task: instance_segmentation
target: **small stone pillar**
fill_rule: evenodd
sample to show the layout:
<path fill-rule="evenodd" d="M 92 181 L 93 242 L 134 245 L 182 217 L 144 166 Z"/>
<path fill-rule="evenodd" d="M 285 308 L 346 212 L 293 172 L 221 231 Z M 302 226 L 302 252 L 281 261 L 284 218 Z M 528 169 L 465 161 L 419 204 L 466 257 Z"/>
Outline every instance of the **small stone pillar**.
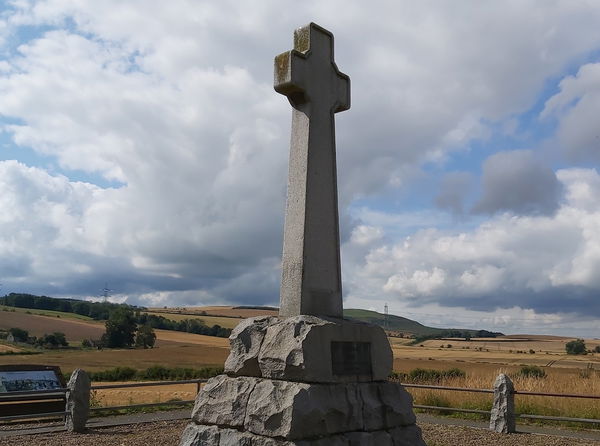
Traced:
<path fill-rule="evenodd" d="M 86 428 L 86 423 L 89 416 L 90 395 L 91 383 L 88 375 L 83 369 L 77 369 L 72 373 L 67 386 L 68 390 L 66 393 L 66 415 L 65 426 L 67 431 L 72 432 L 85 432 Z"/>
<path fill-rule="evenodd" d="M 501 433 L 512 433 L 516 432 L 516 421 L 514 399 L 514 386 L 510 378 L 505 374 L 500 374 L 497 378 L 494 385 L 494 400 L 491 412 L 490 425 L 490 430 Z"/>

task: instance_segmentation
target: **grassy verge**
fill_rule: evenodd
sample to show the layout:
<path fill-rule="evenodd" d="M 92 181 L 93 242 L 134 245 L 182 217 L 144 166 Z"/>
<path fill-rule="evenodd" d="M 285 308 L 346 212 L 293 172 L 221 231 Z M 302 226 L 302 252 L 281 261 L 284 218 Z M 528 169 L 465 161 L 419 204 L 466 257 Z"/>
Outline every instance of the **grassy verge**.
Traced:
<path fill-rule="evenodd" d="M 600 395 L 600 373 L 584 374 L 574 374 L 556 373 L 551 369 L 537 376 L 520 373 L 514 373 L 512 377 L 516 390 L 546 393 L 592 395 Z M 517 394 L 515 398 L 515 409 L 518 414 L 525 414 L 575 418 L 600 419 L 600 405 L 596 399 L 553 397 L 521 395 Z M 412 388 L 407 388 L 414 398 L 414 404 L 453 408 L 482 410 L 487 411 L 491 410 L 493 398 L 491 394 Z M 442 371 L 426 373 L 421 370 L 419 372 L 402 374 L 402 382 L 408 382 L 455 387 L 493 389 L 493 378 L 469 374 L 462 376 L 450 376 Z M 573 428 L 600 429 L 600 423 L 596 424 L 539 420 L 518 419 L 520 423 L 568 426 Z M 489 415 L 444 411 L 433 411 L 439 415 L 458 418 L 488 420 Z"/>

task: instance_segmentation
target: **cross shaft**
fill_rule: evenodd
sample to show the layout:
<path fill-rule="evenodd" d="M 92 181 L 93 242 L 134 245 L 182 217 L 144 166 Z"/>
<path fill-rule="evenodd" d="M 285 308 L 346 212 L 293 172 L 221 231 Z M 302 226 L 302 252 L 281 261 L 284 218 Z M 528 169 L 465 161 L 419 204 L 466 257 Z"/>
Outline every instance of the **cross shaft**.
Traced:
<path fill-rule="evenodd" d="M 302 314 L 342 318 L 342 298 L 335 142 L 334 113 L 346 110 L 350 107 L 350 79 L 338 70 L 333 58 L 333 35 L 328 31 L 313 23 L 294 31 L 294 49 L 275 57 L 275 90 L 286 96 L 293 108 L 289 168 L 288 195 L 285 221 L 280 300 L 280 316 L 287 317 Z"/>

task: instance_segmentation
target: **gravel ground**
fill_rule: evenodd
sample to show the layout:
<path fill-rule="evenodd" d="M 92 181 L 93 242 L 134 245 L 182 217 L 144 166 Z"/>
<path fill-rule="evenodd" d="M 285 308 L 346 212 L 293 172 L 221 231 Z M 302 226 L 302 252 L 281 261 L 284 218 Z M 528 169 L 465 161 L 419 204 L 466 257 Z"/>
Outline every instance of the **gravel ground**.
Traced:
<path fill-rule="evenodd" d="M 0 446 L 17 446 L 24 445 L 47 446 L 105 446 L 109 445 L 126 446 L 177 446 L 182 431 L 187 421 L 180 420 L 93 429 L 85 434 L 76 434 L 58 433 L 23 436 L 0 439 Z M 452 426 L 421 423 L 425 440 L 429 446 L 481 446 L 485 445 L 502 446 L 600 446 L 600 442 L 579 440 L 568 438 L 539 435 L 523 434 L 502 435 L 484 430 L 460 426 Z"/>

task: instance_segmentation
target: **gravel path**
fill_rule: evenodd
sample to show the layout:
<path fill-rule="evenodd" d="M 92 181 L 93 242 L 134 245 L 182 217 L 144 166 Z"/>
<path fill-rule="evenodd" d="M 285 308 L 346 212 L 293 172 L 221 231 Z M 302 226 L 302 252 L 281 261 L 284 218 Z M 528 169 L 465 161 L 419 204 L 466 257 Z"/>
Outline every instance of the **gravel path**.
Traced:
<path fill-rule="evenodd" d="M 153 445 L 168 446 L 177 446 L 182 431 L 187 421 L 179 420 L 102 428 L 95 428 L 84 434 L 76 434 L 58 433 L 34 435 L 7 438 L 0 440 L 0 446 L 18 446 L 25 445 L 48 446 L 149 446 Z M 505 446 L 600 446 L 600 442 L 532 434 L 521 434 L 503 435 L 480 429 L 476 429 L 462 426 L 453 426 L 421 423 L 425 440 L 429 446 L 482 446 L 486 445 Z"/>

